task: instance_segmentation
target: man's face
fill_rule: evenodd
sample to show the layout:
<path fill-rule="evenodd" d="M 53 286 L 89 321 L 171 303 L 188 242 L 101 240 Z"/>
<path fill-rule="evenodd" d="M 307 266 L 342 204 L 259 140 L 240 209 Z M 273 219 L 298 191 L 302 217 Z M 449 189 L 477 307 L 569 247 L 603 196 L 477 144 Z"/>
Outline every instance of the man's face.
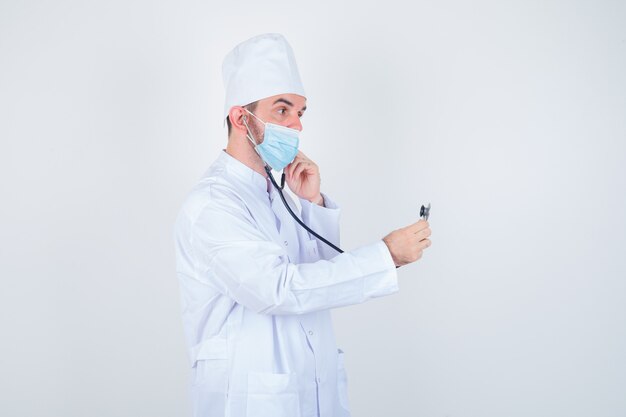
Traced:
<path fill-rule="evenodd" d="M 259 100 L 256 108 L 253 112 L 257 117 L 265 122 L 273 123 L 302 131 L 303 128 L 300 119 L 303 115 L 306 109 L 306 98 L 296 94 L 281 94 Z M 249 114 L 247 114 L 248 125 L 258 143 L 262 143 L 264 138 L 264 124 Z"/>

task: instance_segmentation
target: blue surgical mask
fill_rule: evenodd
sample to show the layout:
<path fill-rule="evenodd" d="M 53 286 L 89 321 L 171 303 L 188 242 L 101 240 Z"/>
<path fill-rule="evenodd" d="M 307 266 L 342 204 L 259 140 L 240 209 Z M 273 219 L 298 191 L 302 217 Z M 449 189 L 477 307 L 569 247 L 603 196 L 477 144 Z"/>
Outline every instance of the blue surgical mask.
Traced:
<path fill-rule="evenodd" d="M 245 110 L 260 121 L 265 125 L 263 142 L 259 144 L 252 138 L 252 134 L 244 117 L 244 122 L 250 134 L 247 134 L 248 139 L 254 144 L 256 151 L 265 163 L 275 170 L 280 171 L 295 159 L 298 152 L 299 138 L 299 131 L 291 128 L 263 121 L 247 109 Z"/>

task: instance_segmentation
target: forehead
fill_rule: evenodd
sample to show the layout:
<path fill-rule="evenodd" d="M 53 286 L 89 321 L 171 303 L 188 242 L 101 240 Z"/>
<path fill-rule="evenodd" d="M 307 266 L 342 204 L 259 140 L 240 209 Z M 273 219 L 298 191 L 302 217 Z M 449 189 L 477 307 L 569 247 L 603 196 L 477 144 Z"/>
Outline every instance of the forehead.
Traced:
<path fill-rule="evenodd" d="M 283 106 L 292 107 L 298 110 L 306 110 L 306 97 L 296 94 L 278 94 L 280 95 L 271 96 L 263 99 L 259 101 L 259 104 L 264 107 L 270 107 L 282 105 Z"/>

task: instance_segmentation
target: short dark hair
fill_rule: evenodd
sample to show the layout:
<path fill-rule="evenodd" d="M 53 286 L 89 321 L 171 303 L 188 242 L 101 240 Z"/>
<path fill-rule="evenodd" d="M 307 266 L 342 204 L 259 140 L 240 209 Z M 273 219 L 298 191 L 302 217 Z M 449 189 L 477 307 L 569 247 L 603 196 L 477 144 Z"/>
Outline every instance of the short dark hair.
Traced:
<path fill-rule="evenodd" d="M 253 112 L 255 111 L 258 104 L 258 101 L 255 101 L 243 106 L 244 107 L 248 109 L 249 111 Z M 230 137 L 231 132 L 232 128 L 232 124 L 229 118 L 227 115 L 226 120 L 228 128 L 228 137 Z"/>

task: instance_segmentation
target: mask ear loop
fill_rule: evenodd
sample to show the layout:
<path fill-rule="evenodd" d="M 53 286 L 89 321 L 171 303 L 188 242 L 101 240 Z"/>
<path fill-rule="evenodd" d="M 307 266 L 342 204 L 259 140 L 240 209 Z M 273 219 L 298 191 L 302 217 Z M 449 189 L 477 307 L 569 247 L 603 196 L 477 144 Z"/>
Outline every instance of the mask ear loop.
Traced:
<path fill-rule="evenodd" d="M 246 136 L 253 144 L 255 147 L 258 146 L 257 142 L 252 136 L 251 130 L 250 129 L 246 121 L 246 115 L 243 115 L 243 116 L 242 120 L 247 129 Z M 256 147 L 255 150 L 256 152 Z"/>
<path fill-rule="evenodd" d="M 244 110 L 248 111 L 247 112 L 253 116 L 258 120 L 265 125 L 266 125 L 266 122 L 265 122 L 259 118 L 255 114 L 251 112 L 247 109 L 244 106 Z"/>
<path fill-rule="evenodd" d="M 268 169 L 271 169 L 268 165 L 263 159 L 260 153 L 257 148 L 258 144 L 257 142 L 252 135 L 251 129 L 249 127 L 246 120 L 246 116 L 244 113 L 242 120 L 247 129 L 247 131 L 246 136 L 253 145 L 255 151 L 259 156 L 264 163 L 266 172 L 269 172 Z M 285 177 L 284 171 L 283 170 L 283 175 L 281 181 L 281 185 L 282 183 L 281 191 L 284 187 Z M 247 109 L 244 109 L 247 111 L 251 114 Z M 272 176 L 272 180 L 274 183 L 273 178 Z"/>

